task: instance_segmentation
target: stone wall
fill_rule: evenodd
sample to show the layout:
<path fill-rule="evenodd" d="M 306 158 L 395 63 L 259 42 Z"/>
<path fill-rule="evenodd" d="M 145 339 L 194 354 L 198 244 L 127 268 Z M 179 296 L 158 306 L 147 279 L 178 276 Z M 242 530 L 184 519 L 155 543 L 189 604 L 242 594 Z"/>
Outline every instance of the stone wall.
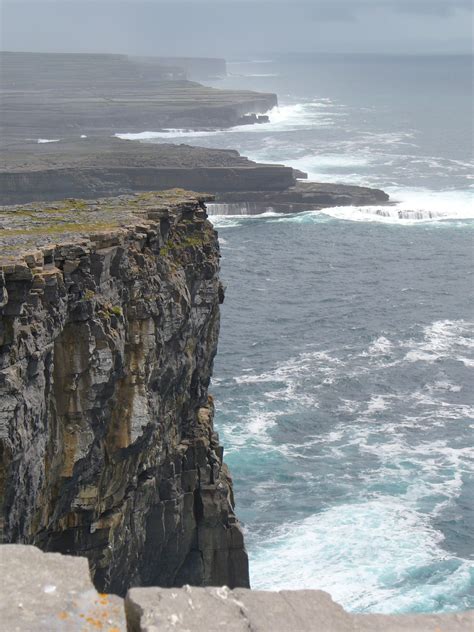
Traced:
<path fill-rule="evenodd" d="M 0 572 L 4 580 L 0 597 L 0 619 L 6 630 L 20 632 L 90 632 L 100 630 L 108 632 L 246 632 L 471 632 L 474 628 L 474 612 L 456 613 L 437 615 L 375 615 L 349 614 L 326 593 L 313 590 L 266 592 L 238 589 L 231 591 L 227 587 L 197 588 L 186 586 L 178 589 L 140 588 L 131 589 L 124 601 L 114 596 L 98 594 L 91 585 L 85 560 L 54 554 L 44 554 L 34 547 L 3 545 L 0 549 Z"/>
<path fill-rule="evenodd" d="M 233 510 L 232 484 L 213 425 L 213 403 L 208 390 L 219 332 L 219 303 L 224 299 L 219 277 L 219 246 L 202 202 L 191 197 L 147 195 L 109 201 L 71 202 L 63 206 L 0 209 L 0 244 L 4 257 L 0 257 L 0 499 L 4 542 L 32 543 L 44 550 L 87 556 L 97 589 L 123 595 L 130 586 L 173 586 L 182 584 L 248 586 L 248 564 L 242 534 Z M 89 217 L 92 226 L 107 222 L 113 227 L 90 234 L 91 227 L 76 224 Z M 63 225 L 69 239 L 57 235 Z M 29 243 L 44 245 L 26 252 Z"/>

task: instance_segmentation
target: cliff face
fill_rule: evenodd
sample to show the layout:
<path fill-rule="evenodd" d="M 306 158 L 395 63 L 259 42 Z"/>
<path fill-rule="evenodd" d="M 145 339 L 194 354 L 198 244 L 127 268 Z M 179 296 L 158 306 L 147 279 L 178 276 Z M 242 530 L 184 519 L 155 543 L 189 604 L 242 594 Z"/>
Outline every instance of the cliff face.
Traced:
<path fill-rule="evenodd" d="M 0 172 L 0 204 L 30 202 L 32 198 L 43 201 L 56 199 L 60 196 L 101 196 L 166 188 L 182 187 L 194 190 L 218 192 L 227 191 L 243 191 L 240 197 L 245 196 L 245 191 L 262 189 L 276 193 L 294 184 L 294 176 L 291 168 L 278 165 L 252 165 L 241 168 L 215 167 L 189 168 L 145 167 L 138 168 L 128 167 L 107 168 L 109 167 L 48 169 L 41 171 Z"/>
<path fill-rule="evenodd" d="M 245 115 L 266 112 L 278 104 L 277 97 L 272 93 L 262 93 L 246 90 L 220 90 L 182 79 L 181 69 L 162 67 L 159 63 L 129 58 L 123 55 L 87 54 L 24 53 L 0 52 L 2 79 L 0 86 L 0 135 L 5 146 L 25 146 L 27 139 L 39 139 L 78 138 L 82 135 L 106 138 L 118 132 L 140 132 L 180 127 L 203 128 L 225 127 L 254 122 L 253 118 L 248 119 Z"/>
<path fill-rule="evenodd" d="M 248 565 L 242 534 L 233 511 L 232 484 L 213 425 L 213 405 L 208 390 L 219 330 L 219 305 L 224 295 L 219 280 L 219 251 L 217 238 L 200 201 L 176 193 L 165 195 L 152 194 L 90 203 L 71 201 L 62 205 L 0 210 L 0 244 L 3 256 L 0 261 L 0 500 L 4 522 L 4 541 L 35 544 L 44 550 L 88 556 L 96 586 L 100 591 L 124 594 L 129 586 L 219 585 L 248 586 Z M 29 242 L 43 246 L 25 254 Z"/>

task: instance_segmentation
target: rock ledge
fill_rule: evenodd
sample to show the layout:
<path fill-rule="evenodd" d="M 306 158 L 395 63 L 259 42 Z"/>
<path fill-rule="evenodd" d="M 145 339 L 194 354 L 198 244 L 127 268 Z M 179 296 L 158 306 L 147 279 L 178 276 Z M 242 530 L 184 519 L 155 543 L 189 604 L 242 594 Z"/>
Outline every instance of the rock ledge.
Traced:
<path fill-rule="evenodd" d="M 470 632 L 474 627 L 474 612 L 438 615 L 350 615 L 326 593 L 312 590 L 269 592 L 252 591 L 243 589 L 231 590 L 225 587 L 205 588 L 184 587 L 179 589 L 141 588 L 131 589 L 124 601 L 116 597 L 97 594 L 87 576 L 87 565 L 84 559 L 42 553 L 33 547 L 6 545 L 0 547 L 0 572 L 6 580 L 0 599 L 0 619 L 8 632 L 85 632 L 101 630 L 106 632 L 223 632 L 354 632 Z"/>

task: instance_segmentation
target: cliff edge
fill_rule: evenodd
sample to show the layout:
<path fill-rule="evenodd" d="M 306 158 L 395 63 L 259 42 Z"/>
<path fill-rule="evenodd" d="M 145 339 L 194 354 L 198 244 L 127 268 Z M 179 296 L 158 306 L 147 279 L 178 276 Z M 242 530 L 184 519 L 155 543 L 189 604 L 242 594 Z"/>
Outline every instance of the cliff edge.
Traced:
<path fill-rule="evenodd" d="M 18 545 L 0 545 L 0 572 L 5 579 L 0 600 L 0 618 L 6 629 L 20 632 L 89 632 L 100 630 L 108 632 L 210 632 L 354 632 L 471 632 L 474 626 L 474 612 L 437 614 L 389 615 L 348 613 L 325 592 L 313 590 L 266 592 L 242 589 L 230 590 L 226 587 L 184 587 L 179 589 L 147 588 L 134 588 L 129 591 L 125 601 L 111 595 L 97 594 L 90 582 L 86 560 L 51 553 L 45 554 L 34 547 Z"/>
<path fill-rule="evenodd" d="M 88 201 L 69 200 L 64 202 L 0 208 L 0 507 L 3 520 L 3 541 L 33 544 L 44 550 L 87 556 L 96 588 L 123 596 L 130 586 L 220 585 L 249 586 L 248 563 L 241 530 L 234 514 L 232 484 L 213 425 L 213 405 L 208 390 L 219 332 L 219 306 L 224 294 L 219 279 L 219 248 L 216 233 L 207 219 L 204 200 L 179 191 Z"/>

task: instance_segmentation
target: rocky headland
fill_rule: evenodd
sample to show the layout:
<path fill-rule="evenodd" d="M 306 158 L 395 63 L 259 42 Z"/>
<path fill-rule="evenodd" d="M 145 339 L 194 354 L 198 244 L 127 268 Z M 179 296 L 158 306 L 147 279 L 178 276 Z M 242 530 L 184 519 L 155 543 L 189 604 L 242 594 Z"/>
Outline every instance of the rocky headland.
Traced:
<path fill-rule="evenodd" d="M 83 135 L 108 137 L 120 132 L 139 132 L 172 128 L 222 128 L 255 122 L 257 114 L 264 113 L 277 105 L 277 95 L 250 91 L 218 90 L 186 79 L 186 68 L 161 66 L 159 57 L 156 62 L 119 55 L 23 53 L 0 52 L 1 81 L 0 86 L 1 115 L 0 120 L 0 135 L 3 147 L 12 147 L 40 139 L 69 139 Z M 177 58 L 169 63 L 177 63 Z"/>
<path fill-rule="evenodd" d="M 157 190 L 178 187 L 206 193 L 233 191 L 262 190 L 277 192 L 294 185 L 295 181 L 293 170 L 285 166 L 257 164 L 239 155 L 237 151 L 208 149 L 183 145 L 159 144 L 148 144 L 111 138 L 107 139 L 87 139 L 45 144 L 32 144 L 27 148 L 0 150 L 3 165 L 0 169 L 0 203 L 7 204 L 58 199 L 62 197 L 94 197 Z"/>
<path fill-rule="evenodd" d="M 249 586 L 248 563 L 242 533 L 234 513 L 232 482 L 223 460 L 223 449 L 213 428 L 214 406 L 208 390 L 218 340 L 219 307 L 224 295 L 219 278 L 219 249 L 217 236 L 207 218 L 203 199 L 179 191 L 88 201 L 75 201 L 0 208 L 0 509 L 3 542 L 34 544 L 44 550 L 87 556 L 95 585 L 101 591 L 124 595 L 130 586 L 222 585 Z"/>
<path fill-rule="evenodd" d="M 248 560 L 234 506 L 232 483 L 213 424 L 214 405 L 208 389 L 219 332 L 219 306 L 225 296 L 219 277 L 219 248 L 216 234 L 208 220 L 204 198 L 177 190 L 92 200 L 68 200 L 0 208 L 0 534 L 0 573 L 3 578 L 0 619 L 5 630 L 20 632 L 86 632 L 96 630 L 111 632 L 200 631 L 259 632 L 406 632 L 466 632 L 474 627 L 474 612 L 429 615 L 350 614 L 321 591 L 250 592 Z"/>
<path fill-rule="evenodd" d="M 388 195 L 377 189 L 337 184 L 326 184 L 303 181 L 305 174 L 283 165 L 256 163 L 242 156 L 235 150 L 213 149 L 164 143 L 155 144 L 126 141 L 115 138 L 87 138 L 40 144 L 36 143 L 0 149 L 0 204 L 13 204 L 43 200 L 53 200 L 63 197 L 90 197 L 125 194 L 178 187 L 214 195 L 222 213 L 239 212 L 243 207 L 256 214 L 271 208 L 283 212 L 302 211 L 342 205 L 384 205 L 388 203 Z"/>
<path fill-rule="evenodd" d="M 157 131 L 170 128 L 215 129 L 268 121 L 267 113 L 279 102 L 275 94 L 209 88 L 188 79 L 222 75 L 226 73 L 224 60 L 177 58 L 134 58 L 120 55 L 53 54 L 0 53 L 2 76 L 0 91 L 1 114 L 0 119 L 0 204 L 13 204 L 72 197 L 92 198 L 179 187 L 214 194 L 222 212 L 261 212 L 269 209 L 285 212 L 310 210 L 339 205 L 387 204 L 388 196 L 379 190 L 343 185 L 300 182 L 307 175 L 282 165 L 255 163 L 231 150 L 220 150 L 164 143 L 152 144 L 120 140 L 113 135 L 120 132 L 138 133 L 147 130 Z"/>
<path fill-rule="evenodd" d="M 390 201 L 383 191 L 363 187 L 307 182 L 304 174 L 287 166 L 252 162 L 235 151 L 167 144 L 148 144 L 114 138 L 114 133 L 175 128 L 210 129 L 257 123 L 278 102 L 275 94 L 210 89 L 189 79 L 216 76 L 226 70 L 221 60 L 134 58 L 118 55 L 72 55 L 0 53 L 1 66 L 0 229 L 0 536 L 0 571 L 8 577 L 7 598 L 0 601 L 0 618 L 14 629 L 67 630 L 222 630 L 313 630 L 313 621 L 320 621 L 322 630 L 376 630 L 377 619 L 349 615 L 322 593 L 249 593 L 248 559 L 234 505 L 232 482 L 213 423 L 214 405 L 208 390 L 217 347 L 223 288 L 219 278 L 218 237 L 207 217 L 207 206 L 222 213 L 275 211 L 294 212 L 343 205 L 386 205 Z M 462 630 L 469 614 L 416 619 L 416 629 Z M 388 630 L 405 630 L 396 619 L 386 618 L 381 625 Z M 231 587 L 227 588 L 175 589 L 186 585 Z"/>

